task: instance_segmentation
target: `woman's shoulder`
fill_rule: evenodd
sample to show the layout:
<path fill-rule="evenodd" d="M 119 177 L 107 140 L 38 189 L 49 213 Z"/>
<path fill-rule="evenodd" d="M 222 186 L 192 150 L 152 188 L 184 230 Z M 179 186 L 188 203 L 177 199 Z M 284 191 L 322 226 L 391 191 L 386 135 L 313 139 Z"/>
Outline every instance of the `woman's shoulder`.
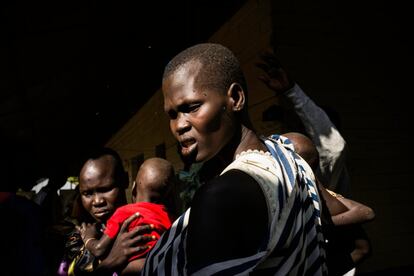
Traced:
<path fill-rule="evenodd" d="M 247 173 L 250 174 L 250 171 L 253 171 L 257 173 L 260 173 L 273 170 L 276 164 L 274 159 L 271 154 L 267 151 L 265 152 L 261 150 L 248 150 L 242 152 L 236 156 L 235 160 L 231 163 L 223 170 L 222 174 L 223 174 L 232 169 L 238 169 Z"/>
<path fill-rule="evenodd" d="M 253 186 L 253 187 L 258 185 L 254 178 L 247 173 L 242 170 L 235 168 L 227 170 L 226 171 L 202 185 L 196 193 L 197 194 L 201 194 L 215 198 L 221 198 L 223 194 L 227 196 L 237 194 L 237 191 L 248 189 Z"/>
<path fill-rule="evenodd" d="M 275 215 L 280 211 L 278 207 L 278 198 L 280 197 L 280 193 L 284 194 L 282 191 L 286 190 L 284 179 L 283 169 L 272 155 L 270 152 L 266 152 L 254 150 L 250 150 L 240 153 L 236 158 L 223 172 L 223 174 L 234 169 L 242 171 L 252 177 L 259 185 L 267 201 L 269 212 L 269 219 Z"/>
<path fill-rule="evenodd" d="M 210 217 L 212 221 L 219 221 L 224 224 L 230 221 L 235 225 L 238 221 L 242 225 L 245 221 L 242 214 L 256 214 L 260 213 L 267 214 L 267 208 L 266 199 L 260 186 L 253 177 L 240 170 L 234 169 L 227 172 L 205 183 L 196 193 L 193 200 L 191 210 L 191 214 L 200 218 Z M 235 219 L 238 215 L 242 215 L 239 219 Z M 265 218 L 264 222 L 268 221 Z"/>
<path fill-rule="evenodd" d="M 278 165 L 276 161 L 270 153 L 256 150 L 249 150 L 243 152 L 237 156 L 235 160 L 222 171 L 221 176 L 231 170 L 238 170 L 242 171 L 250 176 L 255 179 L 255 181 L 268 190 L 269 183 L 274 183 L 270 186 L 274 186 L 274 184 L 278 183 L 278 178 L 281 174 L 281 169 Z"/>

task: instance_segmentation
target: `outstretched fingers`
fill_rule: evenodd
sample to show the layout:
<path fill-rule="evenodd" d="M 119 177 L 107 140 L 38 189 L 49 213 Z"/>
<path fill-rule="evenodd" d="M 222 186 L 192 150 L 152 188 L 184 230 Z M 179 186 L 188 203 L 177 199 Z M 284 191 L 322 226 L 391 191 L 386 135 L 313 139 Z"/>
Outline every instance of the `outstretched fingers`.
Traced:
<path fill-rule="evenodd" d="M 146 225 L 138 226 L 130 231 L 131 237 L 131 241 L 135 244 L 139 246 L 145 245 L 145 244 L 149 242 L 157 239 L 156 236 L 150 234 L 155 228 L 153 224 L 148 224 Z"/>
<path fill-rule="evenodd" d="M 138 213 L 135 213 L 128 218 L 122 223 L 119 233 L 123 233 L 128 232 L 128 228 L 131 222 L 133 221 L 141 215 L 137 212 Z"/>
<path fill-rule="evenodd" d="M 135 214 L 126 219 L 122 225 L 118 235 L 122 235 L 123 236 L 125 255 L 129 255 L 133 254 L 137 252 L 143 251 L 149 248 L 148 242 L 153 241 L 157 239 L 154 235 L 149 235 L 155 228 L 153 224 L 149 224 L 138 226 L 128 231 L 128 227 L 132 221 L 139 217 L 140 215 L 139 213 L 135 213 Z"/>

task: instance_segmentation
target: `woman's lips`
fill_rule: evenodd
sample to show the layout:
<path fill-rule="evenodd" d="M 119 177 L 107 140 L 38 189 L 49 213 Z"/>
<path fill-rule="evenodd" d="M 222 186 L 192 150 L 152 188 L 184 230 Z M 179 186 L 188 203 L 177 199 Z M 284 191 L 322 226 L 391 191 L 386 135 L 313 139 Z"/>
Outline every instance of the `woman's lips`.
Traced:
<path fill-rule="evenodd" d="M 94 216 L 98 218 L 101 218 L 107 216 L 109 213 L 109 211 L 105 210 L 100 211 L 94 212 Z"/>
<path fill-rule="evenodd" d="M 196 148 L 197 144 L 195 139 L 186 139 L 180 142 L 181 147 L 181 151 L 182 155 L 186 156 L 192 153 Z"/>

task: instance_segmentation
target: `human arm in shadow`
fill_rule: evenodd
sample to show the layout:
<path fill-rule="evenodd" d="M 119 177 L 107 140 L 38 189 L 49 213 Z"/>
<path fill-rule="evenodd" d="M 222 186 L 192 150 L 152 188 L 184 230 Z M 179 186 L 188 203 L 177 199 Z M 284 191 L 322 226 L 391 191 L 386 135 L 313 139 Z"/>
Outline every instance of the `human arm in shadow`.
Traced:
<path fill-rule="evenodd" d="M 333 190 L 348 194 L 349 186 L 349 178 L 345 163 L 346 149 L 346 142 L 326 112 L 315 103 L 300 87 L 284 69 L 272 51 L 266 50 L 260 56 L 262 61 L 255 64 L 265 73 L 258 78 L 279 97 L 293 107 L 294 111 L 302 122 L 306 132 L 315 145 L 319 155 L 319 166 L 320 176 L 323 184 Z"/>
<path fill-rule="evenodd" d="M 365 230 L 360 226 L 354 230 L 355 237 L 354 242 L 354 248 L 351 253 L 351 257 L 354 263 L 357 265 L 361 263 L 372 254 L 372 247 L 369 239 L 366 234 Z"/>
<path fill-rule="evenodd" d="M 339 229 L 344 226 L 345 231 L 341 232 L 346 234 L 353 242 L 352 249 L 350 253 L 352 261 L 356 266 L 364 260 L 371 255 L 372 247 L 369 239 L 362 225 L 364 223 L 371 221 L 375 218 L 375 214 L 372 208 L 353 200 L 344 197 L 326 189 L 318 182 L 318 187 L 325 201 L 327 208 L 330 213 L 333 224 Z"/>
<path fill-rule="evenodd" d="M 206 183 L 197 191 L 193 200 L 188 229 L 187 246 L 188 266 L 191 273 L 195 273 L 200 269 L 215 263 L 227 260 L 249 256 L 255 254 L 266 236 L 268 224 L 267 207 L 263 192 L 255 180 L 250 176 L 245 173 L 238 170 L 230 170 L 224 174 Z"/>

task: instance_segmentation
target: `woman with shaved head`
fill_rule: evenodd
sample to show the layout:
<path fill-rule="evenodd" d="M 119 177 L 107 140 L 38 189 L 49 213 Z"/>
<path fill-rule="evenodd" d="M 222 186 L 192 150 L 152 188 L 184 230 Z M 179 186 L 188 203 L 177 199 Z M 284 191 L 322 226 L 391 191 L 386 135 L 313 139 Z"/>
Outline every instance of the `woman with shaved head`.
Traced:
<path fill-rule="evenodd" d="M 167 160 L 160 158 L 149 158 L 141 165 L 132 189 L 133 197 L 133 203 L 119 207 L 112 216 L 108 219 L 103 235 L 99 238 L 95 230 L 95 226 L 83 223 L 80 229 L 81 235 L 87 249 L 96 257 L 102 259 L 109 251 L 111 245 L 119 232 L 124 221 L 136 213 L 137 217 L 129 224 L 128 230 L 130 231 L 138 226 L 151 225 L 152 231 L 148 234 L 153 239 L 145 244 L 143 249 L 130 256 L 128 264 L 122 271 L 124 273 L 135 273 L 141 270 L 147 254 L 163 232 L 167 230 L 171 225 L 171 221 L 175 219 L 177 207 L 176 194 L 176 187 L 175 173 L 172 164 Z"/>
<path fill-rule="evenodd" d="M 144 275 L 237 275 L 258 274 L 269 275 L 324 275 L 326 271 L 323 238 L 320 227 L 320 203 L 311 169 L 304 160 L 294 153 L 292 145 L 284 138 L 276 135 L 268 138 L 262 138 L 255 133 L 250 123 L 247 108 L 247 86 L 238 60 L 228 48 L 218 44 L 204 43 L 187 48 L 172 59 L 165 68 L 162 85 L 165 112 L 169 118 L 171 131 L 180 146 L 180 153 L 187 163 L 214 163 L 214 171 L 209 172 L 209 179 L 196 192 L 190 207 L 160 239 L 148 255 L 143 272 Z"/>
<path fill-rule="evenodd" d="M 105 148 L 94 151 L 89 156 L 83 165 L 79 175 L 79 194 L 75 206 L 75 213 L 76 224 L 90 223 L 97 232 L 101 236 L 105 224 L 117 208 L 127 203 L 126 199 L 125 190 L 128 185 L 127 175 L 123 168 L 122 161 L 118 154 L 111 149 Z M 83 241 L 78 227 L 68 235 L 65 248 L 65 254 L 59 268 L 58 275 L 80 275 L 94 273 L 101 275 L 111 275 L 115 272 L 121 273 L 129 264 L 128 259 L 138 252 L 146 249 L 146 243 L 152 239 L 150 235 L 144 235 L 153 230 L 149 225 L 139 226 L 128 232 L 128 225 L 137 217 L 133 215 L 124 222 L 114 240 L 110 252 L 102 259 L 96 258 L 86 247 L 88 241 Z"/>

